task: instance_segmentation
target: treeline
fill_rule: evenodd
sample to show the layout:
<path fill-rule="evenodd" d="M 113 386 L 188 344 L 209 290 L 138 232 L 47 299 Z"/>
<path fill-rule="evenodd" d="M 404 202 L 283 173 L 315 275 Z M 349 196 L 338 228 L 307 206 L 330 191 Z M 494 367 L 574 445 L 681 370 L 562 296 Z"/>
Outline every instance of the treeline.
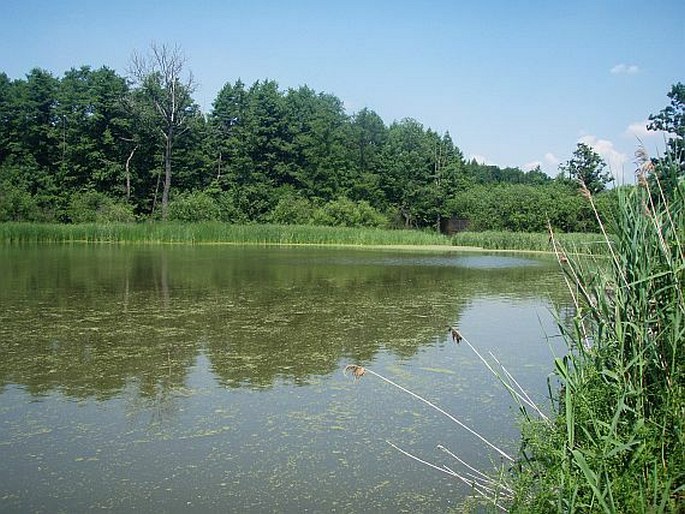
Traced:
<path fill-rule="evenodd" d="M 440 134 L 409 118 L 386 125 L 379 115 L 368 107 L 349 115 L 338 97 L 305 86 L 283 90 L 273 80 L 258 81 L 249 86 L 239 80 L 225 85 L 219 92 L 209 113 L 203 113 L 192 97 L 193 83 L 182 81 L 178 66 L 171 72 L 156 60 L 140 62 L 139 71 L 131 80 L 106 67 L 71 69 L 59 78 L 42 69 L 31 70 L 24 79 L 12 79 L 0 72 L 0 221 L 82 222 L 163 219 L 186 221 L 217 220 L 234 223 L 276 223 L 367 226 L 437 227 L 444 218 L 456 217 L 469 220 L 473 229 L 542 230 L 548 218 L 559 231 L 594 230 L 593 219 L 571 181 L 551 178 L 538 169 L 532 171 L 483 165 L 466 160 L 448 133 Z"/>

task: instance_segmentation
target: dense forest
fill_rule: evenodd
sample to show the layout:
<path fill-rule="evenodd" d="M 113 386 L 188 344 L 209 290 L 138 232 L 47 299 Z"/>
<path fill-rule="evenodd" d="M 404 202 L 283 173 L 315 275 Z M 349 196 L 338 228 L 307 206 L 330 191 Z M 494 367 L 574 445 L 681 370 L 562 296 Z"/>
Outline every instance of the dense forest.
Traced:
<path fill-rule="evenodd" d="M 41 69 L 33 69 L 22 79 L 12 79 L 0 72 L 0 221 L 31 221 L 73 223 L 167 219 L 185 221 L 219 220 L 234 223 L 278 223 L 362 226 L 439 227 L 441 220 L 456 218 L 467 220 L 471 229 L 543 230 L 548 218 L 561 231 L 593 231 L 594 219 L 571 177 L 578 162 L 570 161 L 555 180 L 538 169 L 526 172 L 467 161 L 449 133 L 439 134 L 410 117 L 387 124 L 369 107 L 348 115 L 340 98 L 305 86 L 282 90 L 274 80 L 262 80 L 248 86 L 242 82 L 227 83 L 218 93 L 210 112 L 204 114 L 193 98 L 194 86 L 178 48 L 154 47 L 147 57 L 134 56 L 131 74 L 125 78 L 106 66 L 95 70 L 88 66 L 70 69 L 61 78 Z M 597 192 L 603 190 L 607 177 L 600 175 Z M 604 164 L 601 159 L 590 162 L 600 172 Z M 612 203 L 610 191 L 600 205 Z M 583 159 L 581 146 L 573 156 Z"/>

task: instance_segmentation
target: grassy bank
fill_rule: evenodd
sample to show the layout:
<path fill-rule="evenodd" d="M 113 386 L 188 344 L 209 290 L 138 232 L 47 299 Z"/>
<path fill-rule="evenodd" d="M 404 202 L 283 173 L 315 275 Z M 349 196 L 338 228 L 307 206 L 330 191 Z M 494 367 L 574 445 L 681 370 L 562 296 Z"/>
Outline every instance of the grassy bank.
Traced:
<path fill-rule="evenodd" d="M 69 224 L 9 223 L 0 224 L 0 243 L 48 242 L 131 243 L 155 244 L 165 243 L 208 244 L 213 243 L 297 245 L 301 244 L 324 245 L 395 246 L 453 246 L 482 248 L 488 250 L 536 251 L 552 251 L 548 233 L 496 232 L 465 232 L 449 237 L 429 231 L 407 230 L 388 230 L 373 228 L 357 228 L 302 225 L 266 225 L 262 224 L 236 225 L 217 222 L 193 223 L 159 223 L 103 223 Z M 606 247 L 600 234 L 559 234 L 559 239 L 568 251 L 583 253 L 606 252 Z"/>
<path fill-rule="evenodd" d="M 329 244 L 350 245 L 401 245 L 405 246 L 424 245 L 450 245 L 450 240 L 445 236 L 429 232 L 402 230 L 387 230 L 366 228 L 278 225 L 234 225 L 216 222 L 201 223 L 84 224 L 65 225 L 57 224 L 10 223 L 0 224 L 0 242 L 9 243 L 43 242 L 142 243 L 184 243 L 193 244 L 216 243 L 259 244 L 280 244 L 289 245 L 304 244 L 325 245 Z"/>
<path fill-rule="evenodd" d="M 641 180 L 641 186 L 630 193 L 620 195 L 621 213 L 610 228 L 613 238 L 611 247 L 607 246 L 608 258 L 597 261 L 591 258 L 572 258 L 564 267 L 576 312 L 574 318 L 559 325 L 568 345 L 568 354 L 554 362 L 561 388 L 553 401 L 554 415 L 550 421 L 527 415 L 522 427 L 522 447 L 510 488 L 515 491 L 514 501 L 508 508 L 513 512 L 685 512 L 685 299 L 683 288 L 685 281 L 685 184 L 681 181 L 679 189 L 663 194 L 660 187 L 648 190 L 646 180 Z"/>
<path fill-rule="evenodd" d="M 471 246 L 496 250 L 515 250 L 552 251 L 548 233 L 531 233 L 496 231 L 486 231 L 484 232 L 462 232 L 452 236 L 452 244 L 458 246 Z M 587 233 L 566 233 L 558 235 L 558 239 L 569 252 L 576 253 L 606 253 L 606 245 L 601 234 Z"/>

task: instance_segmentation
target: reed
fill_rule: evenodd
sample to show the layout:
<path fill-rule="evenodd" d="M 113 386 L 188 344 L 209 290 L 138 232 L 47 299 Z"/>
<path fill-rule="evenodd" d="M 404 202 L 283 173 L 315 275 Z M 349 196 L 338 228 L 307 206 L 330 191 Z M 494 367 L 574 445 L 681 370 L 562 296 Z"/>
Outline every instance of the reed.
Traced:
<path fill-rule="evenodd" d="M 683 289 L 685 278 L 685 251 L 683 237 L 685 233 L 685 186 L 683 182 L 667 197 L 656 181 L 656 191 L 649 189 L 645 179 L 632 192 L 619 194 L 620 213 L 608 227 L 599 219 L 605 234 L 606 258 L 575 257 L 563 251 L 564 245 L 552 236 L 553 244 L 566 259 L 563 266 L 576 311 L 573 323 L 559 325 L 568 345 L 567 356 L 555 360 L 555 369 L 562 386 L 554 399 L 555 412 L 553 424 L 525 419 L 522 428 L 522 450 L 511 487 L 516 492 L 510 510 L 522 512 L 677 512 L 685 507 L 685 432 L 682 428 L 685 412 L 685 300 Z M 588 201 L 593 202 L 592 196 L 586 191 Z"/>
<path fill-rule="evenodd" d="M 297 245 L 301 244 L 324 245 L 449 245 L 451 241 L 445 236 L 431 232 L 402 230 L 388 230 L 369 228 L 279 225 L 235 225 L 216 222 L 201 223 L 82 224 L 65 225 L 61 224 L 8 223 L 0 224 L 0 242 L 9 243 L 43 242 L 134 243 L 180 243 L 199 244 L 220 243 Z"/>
<path fill-rule="evenodd" d="M 495 250 L 551 251 L 549 233 L 533 233 L 498 231 L 486 231 L 484 232 L 461 232 L 452 236 L 452 244 L 458 246 L 469 246 Z M 564 233 L 557 236 L 559 240 L 567 250 L 576 253 L 602 253 L 606 252 L 605 238 L 601 234 L 587 233 Z"/>
<path fill-rule="evenodd" d="M 455 343 L 464 342 L 507 390 L 522 411 L 520 453 L 513 459 L 458 419 L 407 388 L 359 365 L 347 365 L 357 379 L 368 373 L 406 393 L 453 421 L 508 461 L 487 476 L 444 447 L 438 446 L 462 467 L 458 472 L 446 465 L 438 465 L 388 442 L 393 448 L 415 461 L 469 485 L 485 504 L 497 510 L 522 513 L 583 512 L 623 513 L 628 512 L 685 512 L 685 292 L 685 181 L 681 180 L 674 190 L 665 195 L 656 175 L 646 181 L 650 160 L 643 159 L 643 169 L 635 189 L 618 192 L 620 210 L 608 227 L 599 215 L 589 190 L 580 185 L 597 218 L 602 234 L 592 236 L 592 245 L 601 245 L 589 251 L 577 252 L 584 238 L 558 236 L 552 231 L 543 239 L 559 260 L 576 311 L 571 323 L 559 319 L 559 327 L 568 347 L 566 356 L 553 360 L 559 387 L 554 393 L 550 382 L 551 415 L 542 412 L 493 354 L 487 358 L 455 327 L 449 329 Z M 494 241 L 499 233 L 484 233 L 471 240 L 460 234 L 458 244 L 483 246 L 486 239 Z"/>
<path fill-rule="evenodd" d="M 437 448 L 446 454 L 462 468 L 458 472 L 446 464 L 438 465 L 414 454 L 402 448 L 390 441 L 386 441 L 391 447 L 410 458 L 426 466 L 456 479 L 470 487 L 474 493 L 487 505 L 495 508 L 504 512 L 509 512 L 505 506 L 512 501 L 514 492 L 507 485 L 500 475 L 491 477 L 479 471 L 443 445 L 438 443 Z M 497 454 L 503 462 L 514 463 L 516 459 L 494 444 L 481 434 L 463 422 L 458 418 L 424 397 L 384 376 L 379 373 L 356 364 L 347 364 L 343 370 L 343 375 L 349 373 L 356 381 L 367 375 L 373 376 L 394 387 L 437 412 L 476 438 L 483 446 Z M 464 341 L 482 358 L 475 348 L 460 334 L 459 341 Z M 505 470 L 504 463 L 500 469 Z"/>

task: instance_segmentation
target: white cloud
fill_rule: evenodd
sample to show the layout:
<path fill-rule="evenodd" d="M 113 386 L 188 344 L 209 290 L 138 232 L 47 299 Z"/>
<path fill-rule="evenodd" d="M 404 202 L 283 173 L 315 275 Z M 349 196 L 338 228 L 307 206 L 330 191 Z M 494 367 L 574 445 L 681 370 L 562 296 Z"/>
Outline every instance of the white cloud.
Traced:
<path fill-rule="evenodd" d="M 547 152 L 544 156 L 544 162 L 550 166 L 556 167 L 558 166 L 560 162 L 559 158 L 552 153 L 551 152 Z"/>
<path fill-rule="evenodd" d="M 624 135 L 642 140 L 648 137 L 653 136 L 657 133 L 654 131 L 649 131 L 647 128 L 648 121 L 639 121 L 631 123 L 626 129 Z"/>
<path fill-rule="evenodd" d="M 470 160 L 474 160 L 479 164 L 483 165 L 491 163 L 489 161 L 485 156 L 477 154 L 474 154 L 470 156 Z"/>
<path fill-rule="evenodd" d="M 624 166 L 629 160 L 627 155 L 617 150 L 612 142 L 608 140 L 598 138 L 593 135 L 585 135 L 580 138 L 579 141 L 589 146 L 600 155 L 607 164 L 611 172 L 617 179 L 621 180 L 623 176 L 623 170 Z"/>
<path fill-rule="evenodd" d="M 632 75 L 636 74 L 640 71 L 638 66 L 633 64 L 627 65 L 622 63 L 614 66 L 610 70 L 610 74 L 623 75 Z"/>
<path fill-rule="evenodd" d="M 528 162 L 518 167 L 522 170 L 526 172 L 530 171 L 539 167 L 539 168 L 545 172 L 550 176 L 555 176 L 560 160 L 552 152 L 546 152 L 542 160 L 536 160 Z"/>
<path fill-rule="evenodd" d="M 634 140 L 637 139 L 644 143 L 650 142 L 653 143 L 661 143 L 673 137 L 673 134 L 664 131 L 656 130 L 648 130 L 647 127 L 650 122 L 646 120 L 631 123 L 625 130 L 624 135 Z"/>

